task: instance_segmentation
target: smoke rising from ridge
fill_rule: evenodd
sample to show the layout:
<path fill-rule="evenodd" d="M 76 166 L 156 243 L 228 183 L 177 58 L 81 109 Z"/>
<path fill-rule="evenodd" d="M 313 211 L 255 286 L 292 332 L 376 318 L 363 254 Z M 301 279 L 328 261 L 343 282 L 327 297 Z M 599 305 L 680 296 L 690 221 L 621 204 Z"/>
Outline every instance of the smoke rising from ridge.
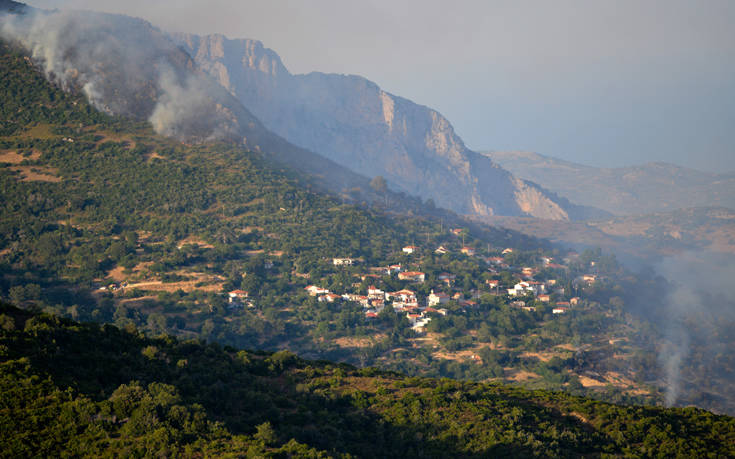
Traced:
<path fill-rule="evenodd" d="M 197 71 L 190 57 L 159 30 L 144 21 L 128 17 L 81 11 L 49 11 L 31 10 L 25 14 L 0 14 L 0 37 L 19 44 L 28 50 L 34 62 L 42 68 L 47 78 L 65 90 L 82 92 L 94 107 L 110 114 L 127 116 L 150 121 L 157 133 L 187 140 L 216 140 L 228 137 L 236 137 L 239 130 L 237 119 L 226 107 L 226 102 L 206 76 Z"/>
<path fill-rule="evenodd" d="M 690 397 L 684 397 L 686 392 L 697 389 L 696 378 L 718 379 L 719 395 L 731 406 L 735 405 L 735 380 L 730 347 L 735 341 L 735 335 L 732 330 L 735 325 L 735 291 L 732 284 L 735 279 L 735 256 L 703 251 L 685 253 L 663 260 L 657 267 L 657 272 L 671 282 L 673 287 L 665 294 L 663 310 L 659 320 L 665 341 L 659 352 L 659 361 L 665 377 L 665 405 L 674 406 L 683 396 L 685 404 L 694 402 Z"/>

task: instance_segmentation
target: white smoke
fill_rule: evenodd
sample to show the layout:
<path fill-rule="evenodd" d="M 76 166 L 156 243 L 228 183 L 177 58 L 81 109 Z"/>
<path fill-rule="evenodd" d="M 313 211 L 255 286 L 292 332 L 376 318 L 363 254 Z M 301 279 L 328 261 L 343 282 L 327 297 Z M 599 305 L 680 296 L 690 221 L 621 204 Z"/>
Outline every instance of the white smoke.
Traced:
<path fill-rule="evenodd" d="M 84 88 L 92 89 L 94 85 L 89 80 L 89 75 L 80 74 L 77 68 L 68 57 L 69 51 L 67 45 L 77 41 L 73 39 L 77 29 L 75 16 L 67 12 L 58 12 L 46 14 L 32 12 L 27 14 L 20 15 L 8 14 L 0 16 L 0 37 L 6 40 L 16 41 L 29 51 L 33 60 L 41 65 L 47 77 L 52 80 L 66 90 L 70 90 L 72 81 L 81 81 Z M 92 103 L 95 103 L 95 93 L 91 91 L 87 95 Z"/>
<path fill-rule="evenodd" d="M 735 326 L 735 290 L 732 285 L 735 280 L 735 257 L 726 254 L 703 251 L 692 251 L 667 258 L 657 266 L 657 272 L 669 281 L 672 286 L 670 291 L 661 293 L 665 300 L 662 328 L 665 335 L 665 341 L 660 350 L 659 361 L 664 372 L 666 385 L 665 396 L 665 406 L 672 406 L 676 404 L 686 383 L 683 379 L 682 370 L 686 368 L 710 368 L 712 379 L 721 374 L 716 367 L 714 358 L 729 344 L 721 341 L 728 334 L 719 332 Z M 724 389 L 732 388 L 734 382 L 727 378 Z M 692 351 L 695 344 L 699 347 L 695 361 Z"/>
<path fill-rule="evenodd" d="M 217 101 L 217 94 L 204 75 L 194 70 L 188 57 L 162 33 L 144 21 L 128 17 L 81 11 L 44 11 L 31 9 L 27 14 L 0 14 L 0 38 L 20 44 L 30 53 L 34 63 L 42 69 L 48 79 L 67 91 L 81 91 L 95 108 L 113 114 L 148 119 L 158 133 L 179 138 L 216 139 L 236 133 L 237 121 Z"/>

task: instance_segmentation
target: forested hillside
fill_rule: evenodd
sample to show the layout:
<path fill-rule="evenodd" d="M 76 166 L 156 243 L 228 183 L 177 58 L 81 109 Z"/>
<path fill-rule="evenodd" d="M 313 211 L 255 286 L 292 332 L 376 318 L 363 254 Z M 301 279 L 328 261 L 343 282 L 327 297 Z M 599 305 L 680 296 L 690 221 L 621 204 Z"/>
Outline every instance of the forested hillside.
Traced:
<path fill-rule="evenodd" d="M 658 306 L 665 281 L 631 276 L 610 256 L 597 251 L 570 253 L 512 231 L 468 223 L 427 203 L 389 193 L 380 179 L 373 180 L 370 192 L 381 197 L 371 205 L 361 200 L 365 190 L 354 189 L 333 195 L 321 193 L 310 177 L 276 163 L 269 156 L 230 144 L 188 145 L 154 134 L 149 125 L 104 115 L 92 109 L 82 97 L 53 88 L 22 53 L 3 46 L 0 58 L 0 181 L 4 195 L 0 205 L 0 295 L 18 305 L 76 319 L 112 323 L 121 328 L 265 350 L 287 349 L 302 356 L 378 366 L 416 375 L 492 380 L 591 395 L 613 401 L 661 403 L 666 371 L 656 360 L 665 335 L 631 307 L 645 298 L 648 312 L 666 315 Z M 734 365 L 727 346 L 711 349 L 703 345 L 682 363 L 688 379 L 677 400 L 721 411 L 733 410 L 728 381 Z M 718 336 L 728 337 L 727 323 L 716 324 Z"/>
<path fill-rule="evenodd" d="M 286 351 L 273 354 L 247 351 L 191 340 L 182 342 L 170 337 L 148 338 L 134 331 L 123 331 L 113 327 L 77 323 L 46 315 L 35 315 L 3 304 L 0 308 L 0 434 L 3 457 L 75 455 L 97 457 L 110 454 L 127 456 L 160 455 L 174 456 L 361 457 L 485 457 L 489 455 L 526 456 L 595 456 L 612 455 L 700 457 L 735 455 L 735 420 L 696 409 L 671 409 L 618 406 L 567 395 L 493 385 L 424 378 L 407 378 L 394 373 L 303 360 Z"/>

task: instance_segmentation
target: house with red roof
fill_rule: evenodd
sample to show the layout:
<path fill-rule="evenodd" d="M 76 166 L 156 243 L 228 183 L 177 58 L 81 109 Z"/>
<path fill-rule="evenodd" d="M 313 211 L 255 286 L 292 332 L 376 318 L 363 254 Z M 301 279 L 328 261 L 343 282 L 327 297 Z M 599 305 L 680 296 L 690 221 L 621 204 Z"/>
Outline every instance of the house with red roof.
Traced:
<path fill-rule="evenodd" d="M 418 282 L 420 283 L 425 281 L 425 273 L 412 271 L 408 271 L 406 272 L 402 272 L 398 274 L 398 280 L 404 280 L 414 282 Z"/>

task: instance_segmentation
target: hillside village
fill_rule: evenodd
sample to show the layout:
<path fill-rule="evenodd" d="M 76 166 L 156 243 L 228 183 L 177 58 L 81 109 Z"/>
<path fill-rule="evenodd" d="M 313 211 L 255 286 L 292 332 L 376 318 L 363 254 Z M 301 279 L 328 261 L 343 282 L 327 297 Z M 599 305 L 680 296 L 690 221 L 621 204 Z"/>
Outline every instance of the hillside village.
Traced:
<path fill-rule="evenodd" d="M 1 177 L 6 194 L 0 262 L 8 274 L 0 279 L 2 292 L 14 304 L 82 320 L 112 323 L 123 329 L 156 335 L 170 333 L 186 340 L 199 340 L 250 349 L 289 350 L 303 356 L 384 368 L 409 374 L 515 382 L 530 386 L 578 391 L 619 387 L 631 394 L 656 394 L 645 385 L 658 376 L 645 374 L 655 352 L 638 353 L 630 341 L 636 330 L 624 316 L 628 292 L 645 291 L 627 284 L 613 258 L 594 250 L 574 254 L 504 228 L 482 226 L 435 210 L 419 201 L 405 200 L 406 214 L 397 214 L 382 200 L 371 203 L 352 200 L 352 189 L 339 196 L 319 194 L 299 177 L 268 162 L 262 155 L 228 146 L 192 147 L 154 136 L 143 126 L 107 119 L 92 111 L 79 111 L 83 104 L 55 92 L 38 75 L 35 83 L 48 98 L 32 104 L 20 97 L 6 99 L 7 113 L 23 112 L 37 120 L 32 128 L 15 127 L 19 135 L 4 138 L 0 149 L 9 171 Z M 3 72 L 24 76 L 15 80 L 17 85 L 28 85 L 25 60 L 8 57 Z M 19 174 L 16 167 L 53 172 L 54 182 Z M 41 110 L 54 100 L 68 108 L 64 115 Z"/>
<path fill-rule="evenodd" d="M 550 274 L 568 273 L 569 264 L 579 259 L 577 252 L 568 252 L 559 265 L 551 256 L 539 256 L 531 266 L 510 266 L 514 248 L 492 249 L 488 246 L 486 255 L 469 245 L 454 244 L 450 242 L 433 249 L 434 256 L 451 258 L 453 253 L 473 259 L 485 267 L 485 279 L 482 288 L 473 288 L 468 291 L 457 284 L 457 274 L 450 272 L 435 272 L 427 273 L 415 270 L 422 266 L 428 253 L 422 252 L 422 247 L 411 245 L 403 247 L 399 256 L 405 258 L 404 262 L 385 266 L 363 267 L 363 259 L 347 257 L 331 257 L 331 264 L 335 269 L 352 268 L 351 275 L 361 280 L 352 284 L 352 291 L 333 292 L 317 284 L 310 284 L 302 289 L 321 303 L 353 303 L 362 306 L 366 319 L 376 319 L 383 311 L 405 316 L 412 330 L 417 333 L 424 333 L 426 327 L 432 318 L 478 307 L 478 300 L 484 295 L 499 297 L 507 304 L 525 311 L 535 312 L 540 305 L 549 306 L 553 314 L 565 314 L 572 308 L 580 305 L 581 298 L 572 294 Z M 255 303 L 246 291 L 236 289 L 227 294 L 231 308 L 246 306 L 255 309 Z M 581 275 L 573 279 L 572 285 L 575 292 L 580 291 L 580 286 L 594 284 L 598 276 L 590 273 Z M 403 289 L 389 292 L 386 287 L 392 281 L 401 281 Z M 456 236 L 463 234 L 461 229 L 451 229 L 449 234 Z M 414 286 L 420 286 L 423 292 L 429 287 L 429 294 L 419 293 Z M 427 275 L 434 281 L 427 286 Z M 590 262 L 590 268 L 594 269 L 594 262 Z"/>

